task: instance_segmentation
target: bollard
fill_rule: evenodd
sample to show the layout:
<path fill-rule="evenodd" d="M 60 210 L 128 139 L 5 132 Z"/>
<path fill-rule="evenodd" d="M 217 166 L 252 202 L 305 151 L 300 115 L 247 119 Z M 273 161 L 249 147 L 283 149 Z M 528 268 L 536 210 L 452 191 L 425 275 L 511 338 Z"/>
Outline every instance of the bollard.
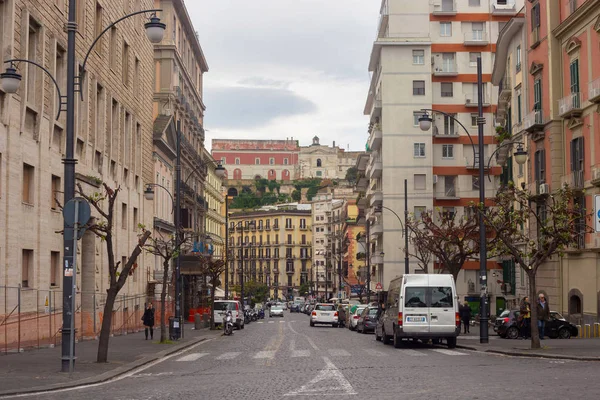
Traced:
<path fill-rule="evenodd" d="M 590 338 L 591 336 L 591 328 L 590 324 L 585 324 L 584 327 L 585 332 L 585 336 L 586 338 Z"/>
<path fill-rule="evenodd" d="M 596 338 L 600 337 L 600 323 L 594 323 L 594 337 Z"/>
<path fill-rule="evenodd" d="M 576 325 L 577 329 L 578 329 L 578 333 L 577 338 L 582 338 L 583 336 L 582 328 L 581 325 Z"/>
<path fill-rule="evenodd" d="M 201 314 L 197 313 L 195 313 L 194 316 L 194 329 L 196 330 L 200 330 L 202 327 Z"/>

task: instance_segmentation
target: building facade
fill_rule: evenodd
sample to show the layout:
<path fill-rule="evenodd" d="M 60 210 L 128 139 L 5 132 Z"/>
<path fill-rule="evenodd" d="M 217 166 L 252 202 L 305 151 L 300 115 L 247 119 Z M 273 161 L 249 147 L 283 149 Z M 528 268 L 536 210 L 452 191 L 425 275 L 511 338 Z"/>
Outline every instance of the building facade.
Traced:
<path fill-rule="evenodd" d="M 315 136 L 310 146 L 304 146 L 300 148 L 299 165 L 299 179 L 312 178 L 334 179 L 338 180 L 345 179 L 346 173 L 348 169 L 354 166 L 357 156 L 362 152 L 350 151 L 346 151 L 336 146 L 335 140 L 332 146 L 321 145 L 319 137 Z"/>
<path fill-rule="evenodd" d="M 367 274 L 368 270 L 366 261 L 367 243 L 361 239 L 365 234 L 365 228 L 364 224 L 359 223 L 359 210 L 356 204 L 356 200 L 350 200 L 346 202 L 342 216 L 342 262 L 345 298 L 354 298 L 366 295 Z"/>
<path fill-rule="evenodd" d="M 235 285 L 240 285 L 242 277 L 246 283 L 251 281 L 269 286 L 270 298 L 290 300 L 299 294 L 300 286 L 309 283 L 312 269 L 312 247 L 311 214 L 310 209 L 303 209 L 298 205 L 288 207 L 282 205 L 271 207 L 267 210 L 259 210 L 242 213 L 234 213 L 228 216 L 228 226 L 229 236 L 228 249 L 230 254 L 228 268 L 230 286 Z"/>
<path fill-rule="evenodd" d="M 60 105 L 54 84 L 41 69 L 21 62 L 16 69 L 23 77 L 18 92 L 13 95 L 0 91 L 0 233 L 0 285 L 11 297 L 10 288 L 21 287 L 21 312 L 42 311 L 47 297 L 59 298 L 62 290 L 63 235 L 55 233 L 63 230 L 61 209 L 64 180 L 62 160 L 65 156 L 66 136 L 66 112 L 56 118 Z M 120 190 L 115 207 L 113 235 L 116 261 L 125 262 L 138 242 L 139 224 L 151 225 L 154 209 L 143 200 L 144 182 L 153 181 L 152 139 L 153 50 L 143 27 L 145 19 L 141 17 L 123 20 L 99 40 L 90 54 L 81 88 L 82 96 L 75 99 L 75 139 L 76 179 L 85 193 L 102 192 L 101 182 Z M 67 2 L 14 0 L 0 2 L 0 36 L 3 59 L 22 58 L 44 65 L 54 76 L 62 93 L 66 91 L 67 61 Z M 89 230 L 78 243 L 77 309 L 85 315 L 75 317 L 82 335 L 95 335 L 101 327 L 91 324 L 93 314 L 101 312 L 109 282 L 108 263 L 104 243 Z M 89 1 L 77 3 L 77 26 L 76 59 L 81 62 L 97 35 L 111 22 L 133 11 L 154 8 L 151 0 L 138 1 L 135 5 L 111 0 L 100 3 Z M 144 308 L 146 283 L 146 268 L 152 265 L 150 258 L 143 254 L 138 259 L 136 267 L 120 293 L 136 299 L 117 313 L 115 324 Z"/>
<path fill-rule="evenodd" d="M 216 258 L 222 258 L 225 254 L 225 209 L 224 211 L 225 197 L 222 191 L 223 183 L 222 179 L 217 176 L 215 171 L 217 164 L 207 150 L 203 148 L 203 158 L 208 167 L 208 174 L 203 188 L 206 207 L 206 215 L 204 231 L 211 238 L 212 246 L 212 255 Z"/>
<path fill-rule="evenodd" d="M 499 31 L 522 7 L 523 0 L 511 1 L 444 0 L 433 2 L 413 2 L 405 0 L 382 0 L 379 27 L 368 64 L 372 77 L 364 112 L 371 117 L 367 146 L 370 156 L 369 160 L 359 159 L 357 163 L 361 168 L 361 184 L 366 202 L 365 216 L 370 224 L 370 240 L 374 249 L 371 264 L 376 267 L 375 278 L 386 289 L 391 279 L 403 273 L 403 248 L 397 245 L 397 237 L 402 230 L 402 223 L 387 209 L 374 213 L 376 207 L 383 206 L 401 215 L 404 208 L 404 179 L 408 179 L 408 201 L 410 214 L 433 209 L 463 215 L 472 201 L 478 202 L 478 169 L 477 138 L 477 58 L 482 60 L 484 129 L 485 157 L 490 155 L 496 150 L 494 120 L 497 98 L 490 81 L 495 45 Z M 466 265 L 457 282 L 459 294 L 469 295 L 470 282 L 477 283 L 478 262 Z M 487 173 L 493 181 L 486 184 L 486 196 L 492 197 L 499 186 L 500 167 L 493 158 Z M 422 109 L 434 109 L 431 131 L 423 132 L 419 126 L 419 118 L 423 113 Z M 496 262 L 490 261 L 487 268 L 500 268 Z M 410 272 L 417 268 L 416 261 L 411 259 Z"/>

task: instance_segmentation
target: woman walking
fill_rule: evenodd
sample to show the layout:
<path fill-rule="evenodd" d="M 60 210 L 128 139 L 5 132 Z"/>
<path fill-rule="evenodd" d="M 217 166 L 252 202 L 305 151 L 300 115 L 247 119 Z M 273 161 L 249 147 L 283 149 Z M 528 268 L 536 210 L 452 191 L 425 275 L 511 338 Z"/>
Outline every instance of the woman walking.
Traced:
<path fill-rule="evenodd" d="M 143 315 L 142 320 L 145 327 L 145 340 L 148 340 L 148 335 L 150 332 L 150 338 L 152 341 L 153 337 L 153 327 L 155 323 L 155 316 L 153 307 L 152 303 L 149 303 Z"/>

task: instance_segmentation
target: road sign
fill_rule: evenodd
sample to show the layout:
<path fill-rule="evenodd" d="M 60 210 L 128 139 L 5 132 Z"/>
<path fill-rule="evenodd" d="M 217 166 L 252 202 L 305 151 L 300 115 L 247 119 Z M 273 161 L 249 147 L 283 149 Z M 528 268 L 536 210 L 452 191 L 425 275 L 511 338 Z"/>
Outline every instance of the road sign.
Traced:
<path fill-rule="evenodd" d="M 377 289 L 378 291 L 382 290 L 382 285 L 379 281 L 376 285 L 375 289 L 376 287 L 376 291 Z"/>
<path fill-rule="evenodd" d="M 81 239 L 86 230 L 83 226 L 87 224 L 91 216 L 91 209 L 89 203 L 84 199 L 80 197 L 75 197 L 65 204 L 63 211 L 63 216 L 67 225 L 71 228 L 65 228 L 64 234 L 67 240 L 73 240 L 74 232 L 73 224 L 77 221 L 77 240 Z M 77 219 L 75 215 L 75 203 L 78 203 L 77 212 Z"/>
<path fill-rule="evenodd" d="M 595 217 L 594 228 L 596 233 L 600 233 L 600 195 L 595 195 L 594 198 L 594 219 Z"/>

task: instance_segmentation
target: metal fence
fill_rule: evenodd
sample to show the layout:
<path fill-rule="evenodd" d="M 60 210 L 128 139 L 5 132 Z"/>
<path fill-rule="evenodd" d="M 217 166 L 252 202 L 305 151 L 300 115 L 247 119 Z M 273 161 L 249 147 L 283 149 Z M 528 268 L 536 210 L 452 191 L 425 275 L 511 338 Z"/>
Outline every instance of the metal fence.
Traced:
<path fill-rule="evenodd" d="M 5 354 L 26 349 L 39 348 L 59 345 L 61 341 L 62 315 L 62 290 L 41 290 L 18 287 L 12 287 L 0 286 L 0 354 Z M 155 309 L 155 317 L 156 325 L 160 326 L 160 302 L 149 298 L 145 295 L 119 295 L 113 307 L 112 314 L 111 335 L 121 335 L 137 332 L 143 328 L 142 317 L 146 303 L 151 299 Z M 96 292 L 82 292 L 78 291 L 76 295 L 76 309 L 75 318 L 76 340 L 94 340 L 99 336 L 104 315 L 104 309 L 106 298 L 106 293 Z M 170 301 L 165 305 L 166 311 L 166 320 L 172 314 L 173 306 Z"/>

